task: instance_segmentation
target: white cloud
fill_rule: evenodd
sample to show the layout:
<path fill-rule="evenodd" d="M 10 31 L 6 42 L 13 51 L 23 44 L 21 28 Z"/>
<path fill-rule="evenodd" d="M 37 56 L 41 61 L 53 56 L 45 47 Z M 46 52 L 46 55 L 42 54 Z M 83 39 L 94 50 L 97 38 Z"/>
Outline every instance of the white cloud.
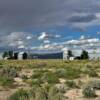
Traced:
<path fill-rule="evenodd" d="M 1 42 L 0 42 L 0 47 L 8 47 L 9 49 L 11 47 L 17 48 L 17 47 L 19 48 L 24 46 L 27 46 L 28 43 L 29 43 L 29 39 L 30 39 L 30 37 L 32 38 L 33 36 L 32 34 L 26 32 L 14 32 L 7 35 L 5 35 L 0 37 L 0 40 Z M 29 37 L 29 36 L 31 36 Z"/>
<path fill-rule="evenodd" d="M 45 45 L 46 44 L 50 43 L 50 41 L 48 40 L 44 40 Z"/>
<path fill-rule="evenodd" d="M 47 49 L 51 47 L 49 46 L 51 45 L 47 44 L 42 47 L 45 49 Z"/>
<path fill-rule="evenodd" d="M 97 32 L 98 35 L 100 35 L 100 32 Z"/>
<path fill-rule="evenodd" d="M 100 42 L 100 40 L 97 38 L 89 38 L 83 37 L 85 38 L 82 37 L 78 40 L 70 40 L 66 42 L 63 43 L 69 45 L 67 44 L 71 45 L 69 44 L 74 45 L 79 45 L 84 46 L 82 45 L 88 44 L 95 43 L 93 44 Z"/>
<path fill-rule="evenodd" d="M 43 45 L 41 45 L 38 47 L 37 48 L 37 49 L 42 50 L 56 50 L 54 51 L 59 50 L 60 50 L 60 51 L 64 49 L 62 48 L 70 48 L 77 49 L 75 48 L 79 49 L 77 48 L 81 49 L 85 49 L 94 48 L 95 46 L 98 47 L 100 46 L 100 40 L 97 38 L 88 38 L 84 36 L 84 38 L 81 37 L 81 39 L 73 40 L 71 40 L 59 43 L 55 43 Z"/>
<path fill-rule="evenodd" d="M 9 35 L 0 37 L 0 47 L 4 46 L 8 47 L 12 47 L 20 49 L 28 49 L 28 48 L 32 50 L 40 50 L 53 51 L 51 50 L 57 51 L 61 51 L 63 48 L 68 47 L 66 48 L 71 48 L 75 49 L 76 48 L 80 48 L 78 49 L 83 48 L 83 49 L 85 48 L 90 49 L 88 48 L 100 47 L 100 39 L 96 38 L 90 38 L 83 36 L 82 36 L 78 39 L 75 40 L 73 39 L 67 41 L 61 42 L 57 42 L 59 43 L 49 40 L 52 36 L 52 39 L 55 39 L 56 36 L 56 38 L 60 37 L 58 34 L 58 36 L 54 34 L 46 34 L 45 37 L 42 36 L 44 34 L 43 32 L 41 36 L 43 37 L 42 39 L 43 39 L 42 43 L 38 44 L 37 46 L 33 44 L 35 43 L 31 42 L 33 41 L 33 37 L 34 37 L 31 33 L 21 32 L 14 32 L 10 34 Z M 42 42 L 39 40 L 38 41 L 38 36 L 37 35 L 37 39 L 34 41 L 38 43 L 38 42 Z"/>
<path fill-rule="evenodd" d="M 29 40 L 33 38 L 31 36 L 27 36 L 26 39 Z"/>
<path fill-rule="evenodd" d="M 46 32 L 42 32 L 40 36 L 39 35 L 38 40 L 42 40 L 48 37 L 48 34 Z"/>
<path fill-rule="evenodd" d="M 60 38 L 62 36 L 58 35 L 55 35 L 55 38 Z"/>
<path fill-rule="evenodd" d="M 20 45 L 19 47 L 18 45 L 18 49 L 25 49 L 25 46 L 24 45 Z"/>
<path fill-rule="evenodd" d="M 42 40 L 53 39 L 60 38 L 61 36 L 57 34 L 48 33 L 46 32 L 42 32 L 38 38 L 38 40 Z"/>
<path fill-rule="evenodd" d="M 23 45 L 25 43 L 21 40 L 17 41 L 18 43 L 18 45 Z"/>
<path fill-rule="evenodd" d="M 100 12 L 95 14 L 98 19 L 100 19 Z"/>

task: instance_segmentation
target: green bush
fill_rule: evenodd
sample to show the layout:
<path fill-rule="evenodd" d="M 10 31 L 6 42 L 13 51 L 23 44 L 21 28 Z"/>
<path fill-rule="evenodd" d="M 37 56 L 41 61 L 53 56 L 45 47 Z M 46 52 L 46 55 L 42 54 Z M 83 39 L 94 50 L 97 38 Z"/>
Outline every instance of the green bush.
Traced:
<path fill-rule="evenodd" d="M 88 86 L 89 86 L 95 89 L 99 89 L 100 91 L 100 80 L 93 80 L 88 82 Z"/>
<path fill-rule="evenodd" d="M 24 80 L 22 81 L 26 81 L 28 79 L 27 75 L 23 75 L 20 77 Z"/>
<path fill-rule="evenodd" d="M 36 87 L 31 88 L 33 89 L 28 90 L 20 89 L 13 94 L 7 99 L 9 100 L 66 100 L 63 95 L 63 93 L 59 91 L 56 87 L 52 86 L 40 86 Z"/>
<path fill-rule="evenodd" d="M 32 76 L 30 77 L 33 79 L 40 79 L 41 78 L 43 74 L 41 70 L 37 70 L 35 71 L 34 71 Z"/>
<path fill-rule="evenodd" d="M 88 86 L 84 88 L 82 92 L 84 96 L 84 97 L 89 98 L 96 97 L 96 94 L 94 89 Z"/>
<path fill-rule="evenodd" d="M 5 86 L 12 86 L 14 81 L 12 78 L 6 77 L 2 76 L 4 77 L 0 76 L 0 85 Z"/>
<path fill-rule="evenodd" d="M 55 95 L 50 97 L 49 100 L 66 100 L 62 93 L 59 92 L 55 94 Z"/>
<path fill-rule="evenodd" d="M 66 83 L 69 88 L 76 88 L 77 86 L 75 82 L 70 80 L 71 81 L 67 81 Z"/>
<path fill-rule="evenodd" d="M 43 83 L 41 79 L 32 79 L 31 83 L 29 84 L 32 86 L 39 86 Z"/>
<path fill-rule="evenodd" d="M 59 79 L 56 75 L 56 74 L 48 72 L 46 73 L 45 73 L 41 79 L 44 81 L 42 82 L 48 82 L 50 84 L 58 83 L 59 81 Z"/>
<path fill-rule="evenodd" d="M 29 100 L 29 96 L 27 91 L 22 89 L 20 89 L 17 91 L 12 95 L 7 99 L 9 100 Z"/>
<path fill-rule="evenodd" d="M 8 77 L 12 77 L 13 78 L 17 76 L 18 74 L 17 75 L 17 70 L 15 68 L 5 67 L 3 68 L 2 69 L 0 75 L 3 76 Z"/>
<path fill-rule="evenodd" d="M 0 69 L 2 69 L 4 67 L 2 63 L 0 63 Z"/>
<path fill-rule="evenodd" d="M 67 69 L 66 67 L 66 71 L 65 78 L 72 80 L 73 79 L 81 77 L 80 76 L 80 69 L 77 69 L 68 67 Z"/>
<path fill-rule="evenodd" d="M 85 66 L 85 67 L 81 69 L 81 70 L 83 74 L 87 74 L 91 77 L 97 77 L 98 75 L 94 69 L 88 68 L 88 66 Z"/>
<path fill-rule="evenodd" d="M 43 89 L 39 87 L 38 89 L 37 87 L 35 100 L 47 100 L 48 98 L 48 94 L 43 90 L 45 89 Z"/>
<path fill-rule="evenodd" d="M 61 68 L 56 70 L 55 75 L 56 73 L 57 77 L 61 78 L 74 79 L 80 77 L 80 72 L 81 74 L 80 69 L 79 69 L 68 67 L 65 68 Z"/>
<path fill-rule="evenodd" d="M 28 68 L 32 69 L 33 67 L 34 69 L 34 65 L 30 64 L 28 64 L 27 67 Z"/>
<path fill-rule="evenodd" d="M 59 90 L 54 86 L 52 86 L 49 91 L 49 96 L 51 97 L 55 95 L 55 94 L 59 92 Z"/>
<path fill-rule="evenodd" d="M 36 87 L 32 87 L 32 89 L 28 90 L 28 93 L 30 100 L 35 100 L 36 94 L 36 88 L 39 88 L 35 86 Z"/>
<path fill-rule="evenodd" d="M 91 70 L 88 72 L 88 75 L 91 77 L 97 77 L 99 75 L 95 72 L 97 71 Z"/>
<path fill-rule="evenodd" d="M 9 72 L 9 76 L 11 77 L 12 76 L 13 77 L 17 77 L 18 73 L 17 75 L 17 70 L 15 68 L 11 68 Z"/>
<path fill-rule="evenodd" d="M 58 90 L 54 85 L 53 87 L 51 87 L 49 91 L 48 96 L 49 99 L 47 100 L 65 100 L 65 99 L 62 92 L 60 90 L 59 92 L 59 88 Z"/>
<path fill-rule="evenodd" d="M 47 66 L 47 63 L 43 62 L 41 62 L 34 64 L 33 67 L 36 68 L 43 68 Z"/>
<path fill-rule="evenodd" d="M 65 77 L 66 73 L 66 70 L 63 68 L 59 68 L 61 69 L 57 69 L 55 73 L 59 78 L 61 78 Z"/>
<path fill-rule="evenodd" d="M 68 89 L 69 88 L 65 85 L 67 84 L 57 84 L 55 85 L 56 87 L 61 93 L 65 93 Z"/>

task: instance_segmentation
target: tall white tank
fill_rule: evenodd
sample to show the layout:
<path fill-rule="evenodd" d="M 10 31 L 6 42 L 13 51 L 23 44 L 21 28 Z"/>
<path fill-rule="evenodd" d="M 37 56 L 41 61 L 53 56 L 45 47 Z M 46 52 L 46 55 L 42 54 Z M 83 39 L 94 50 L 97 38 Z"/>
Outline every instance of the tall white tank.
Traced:
<path fill-rule="evenodd" d="M 63 53 L 63 60 L 68 60 L 68 50 L 70 49 L 66 48 L 64 48 L 62 49 Z"/>

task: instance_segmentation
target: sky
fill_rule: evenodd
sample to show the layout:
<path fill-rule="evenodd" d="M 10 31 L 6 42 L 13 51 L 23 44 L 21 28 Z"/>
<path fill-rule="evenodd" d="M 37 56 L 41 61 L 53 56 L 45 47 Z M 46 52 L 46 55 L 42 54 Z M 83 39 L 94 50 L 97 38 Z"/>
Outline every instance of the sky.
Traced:
<path fill-rule="evenodd" d="M 99 49 L 100 41 L 100 0 L 0 0 L 0 50 L 30 50 L 28 49 L 35 51 L 42 51 L 46 52 L 47 51 L 61 51 L 63 48 L 68 47 L 84 46 L 89 45 L 87 46 L 98 47 Z M 85 38 L 84 43 L 80 44 L 80 40 L 79 38 L 83 36 Z M 93 38 L 93 41 L 90 42 L 87 41 L 87 38 Z M 77 44 L 74 44 L 73 40 L 79 41 Z M 94 41 L 95 39 L 98 41 Z"/>

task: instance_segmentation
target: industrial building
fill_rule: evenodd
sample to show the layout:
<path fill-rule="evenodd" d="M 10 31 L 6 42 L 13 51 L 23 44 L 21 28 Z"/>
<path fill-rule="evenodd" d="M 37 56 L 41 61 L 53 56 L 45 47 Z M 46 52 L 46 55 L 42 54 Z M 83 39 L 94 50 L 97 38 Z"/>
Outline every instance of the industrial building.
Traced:
<path fill-rule="evenodd" d="M 63 59 L 64 59 L 68 60 L 66 59 L 74 60 L 75 58 L 80 56 L 83 50 L 86 50 L 88 52 L 89 58 L 90 59 L 95 59 L 93 60 L 98 59 L 100 59 L 100 40 L 97 38 L 91 38 L 83 36 L 81 36 L 80 39 L 76 40 L 70 40 L 64 43 L 64 48 L 62 49 L 63 53 Z M 68 58 L 68 50 L 71 50 L 74 56 L 70 58 Z"/>

